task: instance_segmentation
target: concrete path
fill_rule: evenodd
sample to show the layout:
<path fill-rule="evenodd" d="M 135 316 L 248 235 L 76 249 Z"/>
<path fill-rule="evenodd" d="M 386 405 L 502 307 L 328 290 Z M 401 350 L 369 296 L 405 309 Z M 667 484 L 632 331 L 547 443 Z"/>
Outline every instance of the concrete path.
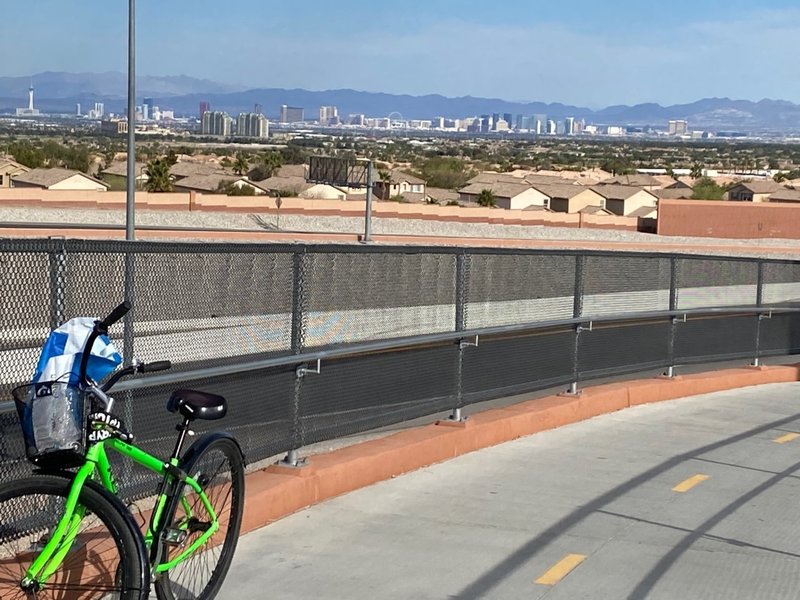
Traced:
<path fill-rule="evenodd" d="M 479 599 L 615 600 L 620 599 L 780 599 L 800 596 L 800 382 L 749 388 L 629 409 L 483 450 L 366 488 L 305 510 L 242 538 L 220 600 L 271 598 L 278 600 Z"/>

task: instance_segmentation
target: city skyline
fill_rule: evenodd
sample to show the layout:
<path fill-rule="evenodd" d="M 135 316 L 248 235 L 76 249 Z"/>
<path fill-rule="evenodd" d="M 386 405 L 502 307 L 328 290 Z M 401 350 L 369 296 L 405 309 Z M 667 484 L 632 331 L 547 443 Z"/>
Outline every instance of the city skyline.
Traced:
<path fill-rule="evenodd" d="M 570 1 L 553 6 L 520 6 L 513 2 L 474 0 L 405 1 L 401 5 L 371 5 L 362 0 L 342 0 L 333 11 L 321 3 L 306 3 L 304 11 L 285 4 L 265 5 L 254 0 L 237 0 L 225 6 L 248 19 L 221 19 L 218 5 L 207 0 L 176 0 L 163 7 L 150 0 L 139 0 L 137 7 L 138 73 L 156 74 L 178 73 L 246 88 L 273 87 L 319 90 L 345 88 L 394 94 L 499 97 L 517 101 L 563 102 L 596 108 L 616 104 L 691 102 L 697 98 L 719 96 L 756 100 L 770 98 L 800 102 L 800 83 L 794 75 L 792 59 L 785 51 L 800 32 L 800 10 L 786 0 L 770 0 L 755 8 L 744 0 L 693 2 L 675 0 L 667 12 L 660 6 L 645 7 L 628 0 L 610 6 L 587 1 Z M 6 33 L 0 41 L 0 52 L 15 57 L 13 71 L 0 72 L 0 76 L 21 76 L 44 71 L 124 71 L 127 1 L 110 4 L 87 0 L 79 11 L 56 0 L 39 0 L 36 26 L 19 10 L 8 16 Z"/>

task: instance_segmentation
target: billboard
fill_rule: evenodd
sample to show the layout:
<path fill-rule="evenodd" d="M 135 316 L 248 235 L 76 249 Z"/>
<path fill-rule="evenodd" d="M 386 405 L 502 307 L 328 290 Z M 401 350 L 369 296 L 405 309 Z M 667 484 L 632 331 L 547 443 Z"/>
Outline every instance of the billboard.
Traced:
<path fill-rule="evenodd" d="M 321 156 L 310 156 L 309 163 L 308 181 L 315 183 L 324 183 L 336 186 L 355 187 L 367 187 L 367 162 L 348 158 Z"/>

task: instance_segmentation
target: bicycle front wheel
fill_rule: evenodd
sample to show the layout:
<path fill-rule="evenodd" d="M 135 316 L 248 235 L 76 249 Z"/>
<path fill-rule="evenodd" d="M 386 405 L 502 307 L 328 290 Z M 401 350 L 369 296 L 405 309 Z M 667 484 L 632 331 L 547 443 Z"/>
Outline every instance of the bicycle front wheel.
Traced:
<path fill-rule="evenodd" d="M 238 540 L 241 525 L 244 499 L 244 461 L 239 447 L 232 438 L 220 436 L 207 440 L 200 439 L 187 453 L 180 466 L 191 477 L 200 484 L 216 514 L 220 528 L 189 557 L 155 579 L 155 587 L 159 600 L 211 600 L 216 596 L 229 569 Z M 166 519 L 166 531 L 172 542 L 163 541 L 161 561 L 167 562 L 177 557 L 209 528 L 210 522 L 200 496 L 188 485 L 180 483 Z"/>
<path fill-rule="evenodd" d="M 26 581 L 26 573 L 51 538 L 64 513 L 67 498 L 73 483 L 70 478 L 55 476 L 37 476 L 0 485 L 0 598 L 6 600 L 146 600 L 149 594 L 144 578 L 148 572 L 143 549 L 132 529 L 134 525 L 101 493 L 86 484 L 81 491 L 78 500 L 78 509 L 85 514 L 73 527 L 69 534 L 70 541 L 63 544 L 60 551 L 61 557 L 53 574 L 42 581 L 42 570 L 33 582 Z"/>

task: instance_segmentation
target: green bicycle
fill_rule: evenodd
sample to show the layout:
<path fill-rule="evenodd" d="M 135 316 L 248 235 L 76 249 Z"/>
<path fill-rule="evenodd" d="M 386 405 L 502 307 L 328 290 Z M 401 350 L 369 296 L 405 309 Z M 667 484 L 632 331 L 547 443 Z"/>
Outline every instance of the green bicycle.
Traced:
<path fill-rule="evenodd" d="M 15 388 L 14 393 L 30 460 L 41 469 L 32 477 L 0 485 L 0 597 L 4 600 L 52 599 L 65 600 L 148 600 L 152 580 L 159 600 L 210 600 L 216 596 L 228 571 L 238 541 L 244 503 L 244 456 L 232 435 L 220 431 L 202 435 L 185 453 L 181 454 L 194 419 L 216 420 L 225 416 L 228 407 L 223 397 L 191 390 L 174 391 L 166 407 L 183 418 L 173 453 L 164 461 L 132 445 L 132 437 L 111 413 L 115 401 L 106 393 L 124 376 L 170 368 L 170 362 L 138 363 L 115 372 L 102 387 L 87 377 L 87 363 L 95 340 L 126 314 L 131 305 L 126 302 L 117 307 L 105 320 L 95 322 L 83 348 L 78 382 L 49 381 Z M 120 501 L 108 456 L 109 449 L 162 476 L 153 502 L 145 509 L 147 527 L 143 532 L 128 508 Z"/>

